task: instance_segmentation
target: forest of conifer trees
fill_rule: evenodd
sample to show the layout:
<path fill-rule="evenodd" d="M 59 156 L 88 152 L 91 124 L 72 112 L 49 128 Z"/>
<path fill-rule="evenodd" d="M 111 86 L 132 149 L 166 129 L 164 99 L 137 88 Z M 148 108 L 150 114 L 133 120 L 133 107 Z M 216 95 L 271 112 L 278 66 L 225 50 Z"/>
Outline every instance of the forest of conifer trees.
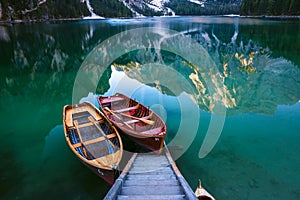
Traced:
<path fill-rule="evenodd" d="M 1 14 L 0 19 L 5 20 L 47 20 L 51 19 L 72 18 L 81 18 L 84 16 L 89 16 L 90 14 L 85 3 L 80 0 L 49 0 L 45 1 L 39 0 L 0 0 L 0 12 Z M 98 15 L 106 17 L 131 17 L 132 15 L 129 9 L 124 6 L 120 1 L 116 0 L 90 0 L 91 4 Z"/>
<path fill-rule="evenodd" d="M 240 14 L 243 15 L 250 15 L 254 16 L 261 15 L 271 15 L 275 16 L 282 15 L 300 15 L 300 0 L 243 0 L 242 3 L 240 10 Z"/>
<path fill-rule="evenodd" d="M 170 0 L 163 6 L 170 8 L 178 15 L 212 15 L 239 14 L 245 16 L 300 16 L 300 0 L 206 0 L 204 6 L 199 5 L 185 0 Z M 6 21 L 24 20 L 22 21 L 39 20 L 63 19 L 76 18 L 81 18 L 85 16 L 90 16 L 91 14 L 87 8 L 85 1 L 81 0 L 0 0 L 0 20 Z M 126 7 L 123 3 L 118 0 L 90 0 L 90 3 L 96 14 L 105 17 L 130 17 L 134 16 L 131 10 Z M 149 7 L 143 7 L 143 8 L 132 5 L 132 9 L 141 14 L 147 16 L 152 16 L 163 15 L 164 13 L 153 10 Z M 151 3 L 151 0 L 143 0 L 146 2 Z"/>

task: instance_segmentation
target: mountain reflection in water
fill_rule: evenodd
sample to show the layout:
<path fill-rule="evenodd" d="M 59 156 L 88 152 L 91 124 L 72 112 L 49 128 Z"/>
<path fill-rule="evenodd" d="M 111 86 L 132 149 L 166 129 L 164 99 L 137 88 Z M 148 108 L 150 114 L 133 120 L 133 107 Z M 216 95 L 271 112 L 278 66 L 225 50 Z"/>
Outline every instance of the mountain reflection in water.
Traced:
<path fill-rule="evenodd" d="M 230 43 L 225 43 L 221 41 L 212 33 L 212 38 L 206 33 L 186 33 L 193 38 L 197 38 L 200 43 L 209 53 L 218 68 L 217 74 L 210 74 L 210 66 L 196 66 L 179 57 L 168 52 L 158 52 L 163 55 L 158 55 L 155 50 L 146 48 L 122 57 L 123 60 L 129 60 L 129 62 L 122 64 L 117 62 L 113 64 L 117 70 L 124 71 L 130 78 L 135 79 L 143 83 L 151 76 L 156 88 L 166 94 L 173 95 L 167 87 L 158 87 L 159 83 L 164 83 L 164 86 L 172 85 L 172 82 L 181 83 L 181 81 L 170 75 L 167 71 L 162 72 L 159 66 L 163 64 L 177 70 L 193 87 L 196 92 L 190 95 L 201 109 L 208 111 L 213 111 L 215 94 L 210 94 L 205 80 L 210 80 L 214 83 L 215 75 L 218 80 L 222 80 L 222 84 L 214 84 L 216 93 L 218 93 L 219 102 L 222 102 L 227 109 L 227 114 L 231 115 L 241 113 L 252 112 L 273 115 L 278 105 L 294 105 L 300 98 L 300 69 L 284 58 L 273 58 L 269 49 L 261 47 L 252 41 L 236 43 L 236 38 L 238 34 L 237 29 Z M 147 65 L 146 62 L 151 62 L 151 65 Z M 203 73 L 204 70 L 209 73 Z"/>
<path fill-rule="evenodd" d="M 62 119 L 61 114 L 64 105 L 78 102 L 90 92 L 98 94 L 112 95 L 114 91 L 112 81 L 118 84 L 124 93 L 129 88 L 121 79 L 129 78 L 135 86 L 134 98 L 151 107 L 167 121 L 168 127 L 167 143 L 176 135 L 183 117 L 189 122 L 178 141 L 190 140 L 191 130 L 196 134 L 190 147 L 176 162 L 192 188 L 196 187 L 197 182 L 200 177 L 204 185 L 217 199 L 300 199 L 299 188 L 299 130 L 300 102 L 299 82 L 300 59 L 299 55 L 300 45 L 299 20 L 280 20 L 216 17 L 179 17 L 175 18 L 114 19 L 43 23 L 23 23 L 11 25 L 0 25 L 0 111 L 2 150 L 0 154 L 1 162 L 1 170 L 0 199 L 102 199 L 110 187 L 82 165 L 68 148 L 63 137 Z M 91 83 L 97 90 L 84 90 L 80 99 L 72 102 L 74 83 L 78 70 L 92 49 L 116 34 L 141 27 L 176 30 L 178 34 L 191 39 L 195 46 L 201 47 L 198 56 L 191 61 L 185 58 L 195 50 L 186 45 L 188 40 L 178 41 L 164 37 L 164 47 L 175 47 L 176 51 L 187 49 L 183 56 L 163 49 L 159 51 L 158 44 L 150 46 L 145 43 L 140 49 L 128 52 L 105 66 L 96 65 L 90 73 L 92 77 L 101 72 L 102 76 Z M 203 159 L 199 159 L 199 149 L 218 104 L 225 108 L 227 117 L 220 138 L 211 153 Z M 148 35 L 136 35 L 136 37 L 124 41 L 124 45 L 129 45 Z M 178 98 L 193 105 L 179 110 L 181 106 Z M 190 113 L 198 111 L 202 120 L 193 120 Z M 118 46 L 111 54 L 116 54 L 122 42 L 114 41 Z M 158 32 L 157 37 L 161 39 L 164 35 Z M 203 55 L 209 55 L 205 62 Z M 91 81 L 86 77 L 85 82 Z"/>

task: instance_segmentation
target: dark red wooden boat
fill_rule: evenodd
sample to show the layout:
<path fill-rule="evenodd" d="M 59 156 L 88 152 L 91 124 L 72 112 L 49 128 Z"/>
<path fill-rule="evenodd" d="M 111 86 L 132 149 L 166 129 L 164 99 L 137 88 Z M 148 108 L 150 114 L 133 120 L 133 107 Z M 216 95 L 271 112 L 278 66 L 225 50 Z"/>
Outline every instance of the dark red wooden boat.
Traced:
<path fill-rule="evenodd" d="M 164 122 L 158 115 L 148 108 L 140 103 L 122 94 L 118 93 L 114 95 L 109 97 L 101 96 L 98 97 L 98 101 L 101 108 L 105 115 L 111 120 L 113 124 L 117 127 L 131 139 L 140 145 L 152 151 L 154 151 L 159 155 L 163 147 L 165 135 L 167 130 Z"/>
<path fill-rule="evenodd" d="M 195 193 L 196 197 L 200 200 L 215 200 L 215 198 L 208 192 L 206 192 L 208 191 L 204 189 L 201 184 L 201 181 L 199 180 L 197 189 L 196 189 Z"/>
<path fill-rule="evenodd" d="M 123 152 L 123 145 L 119 134 L 117 130 L 106 116 L 98 110 L 95 106 L 87 102 L 74 105 L 66 105 L 63 110 L 63 121 L 65 137 L 68 145 L 75 155 L 87 166 L 94 172 L 110 184 L 112 185 L 118 174 L 117 168 L 121 160 Z"/>

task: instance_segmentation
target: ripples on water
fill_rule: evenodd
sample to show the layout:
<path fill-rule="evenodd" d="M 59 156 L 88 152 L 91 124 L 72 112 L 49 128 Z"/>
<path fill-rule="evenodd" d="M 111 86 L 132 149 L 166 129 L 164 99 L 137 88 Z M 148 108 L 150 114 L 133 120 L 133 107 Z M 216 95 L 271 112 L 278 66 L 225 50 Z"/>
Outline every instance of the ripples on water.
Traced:
<path fill-rule="evenodd" d="M 192 63 L 181 56 L 154 48 L 144 48 L 125 54 L 104 69 L 96 90 L 88 92 L 109 95 L 119 90 L 132 96 L 155 110 L 167 121 L 168 131 L 167 141 L 171 142 L 179 131 L 185 134 L 196 132 L 191 145 L 186 152 L 174 151 L 174 155 L 184 153 L 177 161 L 179 167 L 193 188 L 197 187 L 197 178 L 201 178 L 205 187 L 218 199 L 299 199 L 300 161 L 298 157 L 300 104 L 300 61 L 298 55 L 300 51 L 300 29 L 298 21 L 286 21 L 215 17 L 181 17 L 177 18 L 111 19 L 99 21 L 83 21 L 43 24 L 18 24 L 11 26 L 0 26 L 1 79 L 0 96 L 2 150 L 0 154 L 1 162 L 0 168 L 1 172 L 0 196 L 5 199 L 53 198 L 84 199 L 102 198 L 109 189 L 106 183 L 93 174 L 75 158 L 69 150 L 64 140 L 61 122 L 61 113 L 63 105 L 72 103 L 72 92 L 77 71 L 92 49 L 110 37 L 123 31 L 143 27 L 168 28 L 182 33 L 202 46 L 214 62 L 217 71 L 211 72 L 210 66 Z M 217 104 L 222 104 L 226 109 L 225 123 L 218 141 L 211 152 L 205 158 L 199 159 L 199 150 L 208 131 L 213 116 L 218 117 L 214 110 Z M 190 119 L 190 126 L 181 127 L 182 116 L 197 117 L 198 121 Z M 162 75 L 162 65 L 172 69 Z M 214 88 L 209 90 L 206 80 L 210 80 Z M 189 48 L 181 44 L 182 49 Z M 188 112 L 196 114 L 188 116 Z"/>

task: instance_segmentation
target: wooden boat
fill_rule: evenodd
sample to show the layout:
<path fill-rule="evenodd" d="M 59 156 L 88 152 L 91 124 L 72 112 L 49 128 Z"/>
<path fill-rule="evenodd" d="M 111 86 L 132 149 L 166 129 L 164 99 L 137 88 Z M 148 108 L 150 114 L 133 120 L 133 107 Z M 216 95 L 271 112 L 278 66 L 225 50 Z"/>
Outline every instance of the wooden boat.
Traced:
<path fill-rule="evenodd" d="M 140 145 L 152 151 L 154 151 L 158 154 L 160 154 L 163 147 L 165 135 L 167 130 L 164 122 L 158 115 L 148 108 L 136 101 L 122 94 L 118 93 L 114 95 L 109 97 L 99 96 L 98 100 L 100 107 L 106 116 L 111 120 L 113 124 L 117 127 L 131 139 Z"/>
<path fill-rule="evenodd" d="M 87 166 L 94 172 L 110 184 L 113 184 L 117 174 L 118 173 L 117 168 L 121 160 L 123 152 L 123 145 L 119 134 L 117 130 L 105 115 L 98 110 L 95 106 L 88 102 L 75 105 L 65 105 L 63 111 L 63 117 L 64 131 L 67 143 L 75 155 Z"/>
<path fill-rule="evenodd" d="M 196 189 L 195 193 L 196 197 L 200 200 L 215 200 L 215 198 L 204 189 L 201 184 L 201 181 L 199 180 L 197 189 Z"/>

